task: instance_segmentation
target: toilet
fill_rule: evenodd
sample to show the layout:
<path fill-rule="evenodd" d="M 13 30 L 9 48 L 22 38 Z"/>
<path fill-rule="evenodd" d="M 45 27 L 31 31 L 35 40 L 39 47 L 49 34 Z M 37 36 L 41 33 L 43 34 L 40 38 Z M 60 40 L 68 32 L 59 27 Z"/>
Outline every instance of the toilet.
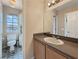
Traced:
<path fill-rule="evenodd" d="M 10 52 L 14 51 L 15 49 L 14 45 L 16 44 L 17 35 L 15 34 L 8 34 L 7 37 L 7 44 L 10 48 Z"/>

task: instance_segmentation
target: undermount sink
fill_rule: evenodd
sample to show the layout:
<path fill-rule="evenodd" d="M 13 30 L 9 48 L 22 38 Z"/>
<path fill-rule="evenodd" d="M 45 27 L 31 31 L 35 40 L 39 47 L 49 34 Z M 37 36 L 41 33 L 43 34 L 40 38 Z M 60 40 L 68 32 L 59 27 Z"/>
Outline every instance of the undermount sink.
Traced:
<path fill-rule="evenodd" d="M 50 43 L 56 45 L 63 45 L 65 43 L 61 40 L 56 38 L 51 37 L 47 37 L 43 39 L 45 40 L 44 41 L 48 43 Z"/>

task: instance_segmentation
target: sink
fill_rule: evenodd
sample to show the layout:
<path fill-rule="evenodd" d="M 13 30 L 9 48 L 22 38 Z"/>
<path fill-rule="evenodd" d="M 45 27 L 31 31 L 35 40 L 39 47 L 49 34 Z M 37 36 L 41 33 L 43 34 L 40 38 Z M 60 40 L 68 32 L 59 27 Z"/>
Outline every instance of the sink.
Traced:
<path fill-rule="evenodd" d="M 45 40 L 44 41 L 48 43 L 50 43 L 56 45 L 63 45 L 65 43 L 61 40 L 56 38 L 51 37 L 47 37 L 43 39 Z"/>

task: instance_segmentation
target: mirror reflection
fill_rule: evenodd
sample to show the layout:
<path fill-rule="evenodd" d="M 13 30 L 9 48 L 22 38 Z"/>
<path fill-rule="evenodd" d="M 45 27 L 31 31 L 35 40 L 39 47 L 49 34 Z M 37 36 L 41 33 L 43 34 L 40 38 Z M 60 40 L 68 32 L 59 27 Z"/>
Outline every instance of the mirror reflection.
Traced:
<path fill-rule="evenodd" d="M 44 19 L 44 32 L 51 32 L 49 33 L 54 34 L 68 37 L 77 38 L 78 38 L 78 9 L 76 4 L 75 6 L 69 7 L 68 8 L 62 7 L 65 9 L 57 9 L 53 10 L 53 9 L 46 11 L 45 10 Z"/>
<path fill-rule="evenodd" d="M 60 14 L 55 15 L 57 16 L 53 16 L 52 22 L 52 26 L 51 33 L 53 34 L 64 35 L 64 36 L 77 38 L 78 33 L 77 35 L 78 31 L 78 13 L 77 15 L 78 12 L 77 11 L 73 11 L 73 12 L 66 13 L 62 15 Z"/>
<path fill-rule="evenodd" d="M 23 59 L 23 29 L 22 31 L 23 27 L 23 22 L 22 24 L 23 21 L 22 10 L 23 12 L 22 7 L 22 0 L 0 0 L 0 59 Z"/>

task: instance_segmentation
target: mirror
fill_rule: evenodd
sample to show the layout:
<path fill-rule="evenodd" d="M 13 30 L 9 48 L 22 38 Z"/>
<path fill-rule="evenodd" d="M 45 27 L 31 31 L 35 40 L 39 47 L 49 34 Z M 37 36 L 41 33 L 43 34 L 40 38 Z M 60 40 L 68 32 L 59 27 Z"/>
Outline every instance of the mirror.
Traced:
<path fill-rule="evenodd" d="M 77 38 L 78 38 L 78 8 L 76 7 L 70 7 L 72 8 L 68 8 L 61 10 L 57 10 L 59 11 L 55 10 L 56 11 L 53 10 L 46 11 L 44 15 L 44 32 L 51 32 L 49 33 L 54 34 L 68 37 Z"/>

